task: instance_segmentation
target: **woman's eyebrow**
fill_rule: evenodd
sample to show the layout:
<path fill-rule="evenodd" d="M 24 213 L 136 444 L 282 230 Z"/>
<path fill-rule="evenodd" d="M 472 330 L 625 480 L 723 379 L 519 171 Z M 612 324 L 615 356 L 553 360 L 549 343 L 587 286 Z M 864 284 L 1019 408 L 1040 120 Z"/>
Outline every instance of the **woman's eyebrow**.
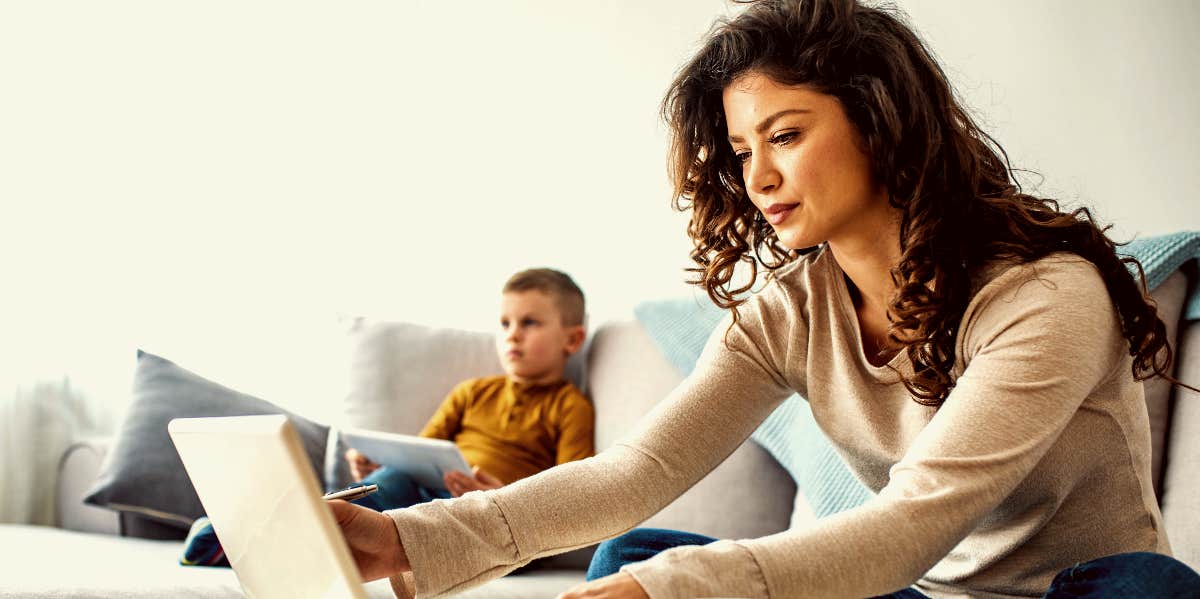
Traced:
<path fill-rule="evenodd" d="M 760 134 L 764 132 L 777 120 L 782 117 L 790 114 L 805 113 L 811 113 L 812 111 L 808 109 L 793 108 L 791 109 L 785 109 L 772 114 L 761 121 L 755 128 L 755 132 Z M 728 139 L 731 143 L 742 142 L 745 140 L 739 136 L 729 135 Z"/>

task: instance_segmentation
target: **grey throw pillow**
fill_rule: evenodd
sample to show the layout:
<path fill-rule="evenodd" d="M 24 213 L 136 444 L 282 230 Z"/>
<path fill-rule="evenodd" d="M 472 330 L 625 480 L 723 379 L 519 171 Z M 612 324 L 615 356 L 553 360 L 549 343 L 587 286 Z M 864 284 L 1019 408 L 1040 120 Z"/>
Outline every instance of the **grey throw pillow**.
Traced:
<path fill-rule="evenodd" d="M 186 530 L 204 511 L 167 431 L 168 421 L 180 417 L 235 416 L 269 414 L 286 414 L 298 432 L 315 473 L 320 481 L 329 427 L 302 418 L 268 402 L 233 390 L 208 380 L 158 356 L 139 350 L 131 403 L 97 479 L 84 499 L 85 503 L 151 519 Z"/>

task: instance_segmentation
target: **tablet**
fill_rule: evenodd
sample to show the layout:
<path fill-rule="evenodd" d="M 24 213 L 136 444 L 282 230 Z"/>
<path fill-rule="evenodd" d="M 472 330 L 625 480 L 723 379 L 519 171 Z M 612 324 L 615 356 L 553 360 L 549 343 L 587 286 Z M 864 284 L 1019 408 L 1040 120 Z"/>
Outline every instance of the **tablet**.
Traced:
<path fill-rule="evenodd" d="M 341 436 L 344 443 L 379 464 L 390 467 L 411 476 L 416 483 L 424 487 L 434 489 L 445 489 L 444 477 L 445 473 L 457 470 L 470 476 L 473 472 L 458 447 L 451 441 L 360 429 L 341 429 Z"/>

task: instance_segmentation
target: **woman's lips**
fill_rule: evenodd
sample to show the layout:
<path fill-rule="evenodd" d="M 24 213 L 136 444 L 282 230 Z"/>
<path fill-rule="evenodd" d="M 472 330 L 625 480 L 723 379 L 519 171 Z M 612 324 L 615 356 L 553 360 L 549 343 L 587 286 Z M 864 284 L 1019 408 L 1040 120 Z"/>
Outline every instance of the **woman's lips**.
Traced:
<path fill-rule="evenodd" d="M 773 204 L 763 209 L 763 214 L 769 224 L 774 225 L 781 224 L 793 211 L 800 204 Z"/>

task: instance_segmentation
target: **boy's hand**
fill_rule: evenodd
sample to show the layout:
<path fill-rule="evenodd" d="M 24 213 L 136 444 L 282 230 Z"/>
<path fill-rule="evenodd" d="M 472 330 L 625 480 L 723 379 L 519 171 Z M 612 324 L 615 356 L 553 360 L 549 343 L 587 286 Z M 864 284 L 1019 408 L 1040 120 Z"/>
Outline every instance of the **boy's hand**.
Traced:
<path fill-rule="evenodd" d="M 444 474 L 444 482 L 454 498 L 458 497 L 468 492 L 476 490 L 487 490 L 499 488 L 504 486 L 503 482 L 475 465 L 472 477 L 458 471 L 452 471 Z"/>
<path fill-rule="evenodd" d="M 327 502 L 340 528 L 363 580 L 368 581 L 400 574 L 411 569 L 395 525 L 390 517 L 382 513 L 341 500 L 332 500 Z"/>
<path fill-rule="evenodd" d="M 367 476 L 380 467 L 380 466 L 353 448 L 349 448 L 346 452 L 344 456 L 349 465 L 352 477 L 355 482 L 360 482 Z"/>

